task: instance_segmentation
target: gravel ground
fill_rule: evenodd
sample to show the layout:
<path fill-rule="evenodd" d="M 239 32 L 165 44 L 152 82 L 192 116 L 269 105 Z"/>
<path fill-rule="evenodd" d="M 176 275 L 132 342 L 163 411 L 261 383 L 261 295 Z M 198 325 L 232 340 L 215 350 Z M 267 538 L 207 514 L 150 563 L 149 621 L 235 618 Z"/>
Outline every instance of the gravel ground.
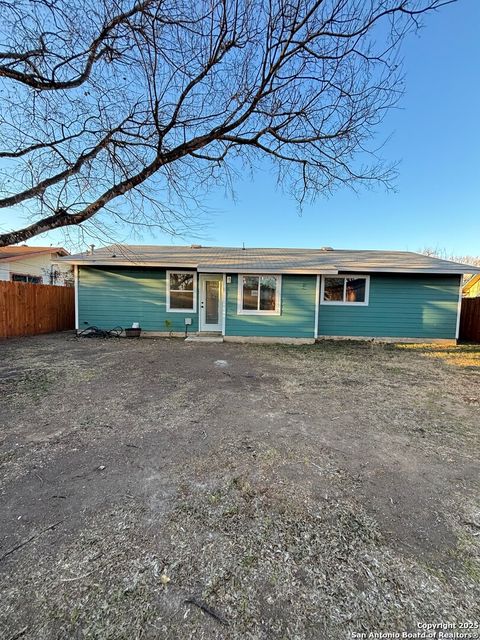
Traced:
<path fill-rule="evenodd" d="M 102 639 L 347 639 L 355 633 L 416 631 L 418 623 L 480 621 L 480 504 L 479 495 L 480 385 L 480 347 L 404 346 L 327 342 L 305 347 L 186 343 L 180 340 L 77 339 L 68 333 L 0 342 L 0 639 Z"/>

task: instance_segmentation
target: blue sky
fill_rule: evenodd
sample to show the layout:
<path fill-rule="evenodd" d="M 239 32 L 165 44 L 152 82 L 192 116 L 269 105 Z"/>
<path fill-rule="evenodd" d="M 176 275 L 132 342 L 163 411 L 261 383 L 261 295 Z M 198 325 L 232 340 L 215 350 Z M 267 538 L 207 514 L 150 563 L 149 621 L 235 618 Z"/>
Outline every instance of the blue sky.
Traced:
<path fill-rule="evenodd" d="M 338 190 L 328 198 L 319 197 L 314 204 L 306 206 L 299 217 L 295 201 L 277 189 L 274 176 L 266 168 L 258 172 L 253 180 L 248 177 L 235 183 L 236 198 L 234 202 L 220 190 L 209 195 L 208 205 L 215 210 L 201 240 L 205 244 L 235 246 L 261 246 L 314 247 L 328 245 L 338 248 L 416 250 L 426 246 L 437 247 L 455 254 L 480 255 L 480 126 L 480 39 L 478 35 L 480 4 L 477 0 L 462 0 L 427 17 L 425 28 L 417 35 L 411 35 L 404 44 L 406 92 L 399 105 L 385 120 L 379 133 L 381 140 L 391 135 L 382 155 L 390 161 L 399 161 L 399 174 L 395 184 L 396 192 L 386 192 L 381 186 L 373 191 L 362 190 L 356 194 L 347 189 Z M 170 236 L 159 233 L 142 237 L 145 244 L 185 244 L 199 240 L 191 236 L 173 240 Z M 42 244 L 61 241 L 61 234 L 52 233 L 33 239 L 29 244 Z"/>

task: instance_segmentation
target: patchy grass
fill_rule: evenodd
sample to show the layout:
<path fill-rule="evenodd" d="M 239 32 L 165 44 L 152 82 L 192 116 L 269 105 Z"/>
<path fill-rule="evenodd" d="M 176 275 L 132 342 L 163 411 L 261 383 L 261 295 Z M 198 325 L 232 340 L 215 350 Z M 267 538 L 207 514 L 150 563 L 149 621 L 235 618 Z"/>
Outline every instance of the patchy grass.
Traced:
<path fill-rule="evenodd" d="M 24 371 L 18 372 L 14 371 L 7 372 L 0 380 L 0 392 L 11 401 L 18 397 L 23 397 L 27 396 L 30 400 L 35 401 L 49 393 L 53 385 L 56 381 L 55 373 L 46 369 L 44 370 L 35 368 L 29 371 Z"/>
<path fill-rule="evenodd" d="M 473 344 L 469 345 L 461 345 L 453 346 L 429 344 L 399 344 L 394 346 L 396 349 L 410 351 L 424 356 L 430 358 L 438 359 L 444 361 L 446 364 L 463 368 L 471 368 L 480 372 L 480 345 Z"/>
<path fill-rule="evenodd" d="M 77 341 L 54 335 L 23 341 L 8 341 L 0 380 L 10 388 L 12 401 L 0 405 L 0 420 L 5 426 L 0 442 L 2 508 L 0 555 L 26 540 L 30 541 L 0 561 L 1 581 L 0 636 L 42 640 L 70 638 L 113 640 L 149 638 L 343 640 L 352 632 L 413 630 L 418 621 L 458 621 L 480 617 L 479 465 L 480 385 L 477 367 L 458 363 L 479 353 L 473 350 L 353 343 L 324 343 L 308 347 L 189 344 L 178 341 Z M 44 378 L 47 361 L 59 363 L 62 356 L 67 367 L 54 366 Z"/>
<path fill-rule="evenodd" d="M 53 558 L 43 558 L 28 567 L 5 592 L 6 613 L 14 616 L 14 606 L 28 594 L 26 603 L 41 616 L 43 627 L 37 630 L 35 638 L 74 637 L 82 628 L 82 638 L 113 640 L 156 636 L 191 638 L 290 638 L 347 637 L 352 631 L 375 629 L 395 631 L 421 619 L 455 620 L 468 618 L 477 606 L 478 563 L 466 541 L 454 551 L 462 563 L 463 584 L 446 581 L 445 574 L 409 560 L 388 547 L 376 523 L 354 499 L 313 502 L 292 486 L 279 490 L 236 476 L 231 482 L 208 489 L 185 485 L 167 519 L 145 521 L 149 514 L 133 504 L 92 520 L 88 530 Z M 191 601 L 205 605 L 218 618 L 206 614 Z"/>

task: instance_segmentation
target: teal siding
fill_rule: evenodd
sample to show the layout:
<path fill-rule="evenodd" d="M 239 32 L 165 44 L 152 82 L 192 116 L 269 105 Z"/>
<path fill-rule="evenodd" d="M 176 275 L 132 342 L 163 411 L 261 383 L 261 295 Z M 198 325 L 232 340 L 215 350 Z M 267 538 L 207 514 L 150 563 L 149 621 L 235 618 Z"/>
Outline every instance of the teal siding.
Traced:
<path fill-rule="evenodd" d="M 79 271 L 78 297 L 79 303 L 79 330 L 91 324 L 106 329 L 116 326 L 130 327 L 133 322 L 139 322 L 143 330 L 165 332 L 173 331 L 182 333 L 185 329 L 184 317 L 192 318 L 192 325 L 188 331 L 198 331 L 197 314 L 193 312 L 166 312 L 166 273 L 165 269 L 101 268 L 89 268 L 81 267 Z M 170 321 L 171 325 L 165 324 L 166 319 Z"/>
<path fill-rule="evenodd" d="M 349 306 L 319 305 L 319 335 L 455 339 L 460 276 L 416 276 L 373 274 L 370 279 L 370 297 L 368 306 Z M 166 313 L 166 270 L 162 269 L 82 267 L 79 271 L 79 330 L 91 324 L 107 329 L 116 326 L 129 327 L 134 322 L 139 322 L 145 331 L 184 332 L 184 321 L 186 317 L 192 318 L 191 332 L 198 332 L 198 317 L 196 312 Z M 234 274 L 227 285 L 226 318 L 226 336 L 314 338 L 316 276 L 283 275 L 282 283 L 281 316 L 237 315 L 238 278 Z"/>
<path fill-rule="evenodd" d="M 319 305 L 319 335 L 344 336 L 360 336 L 430 338 L 455 339 L 460 276 L 391 275 L 375 274 L 370 276 L 370 297 L 368 306 L 353 306 Z"/>
<path fill-rule="evenodd" d="M 281 315 L 237 315 L 238 276 L 231 275 L 231 282 L 227 286 L 226 331 L 227 336 L 289 337 L 308 338 L 314 338 L 316 276 L 296 276 L 286 275 L 282 277 Z"/>

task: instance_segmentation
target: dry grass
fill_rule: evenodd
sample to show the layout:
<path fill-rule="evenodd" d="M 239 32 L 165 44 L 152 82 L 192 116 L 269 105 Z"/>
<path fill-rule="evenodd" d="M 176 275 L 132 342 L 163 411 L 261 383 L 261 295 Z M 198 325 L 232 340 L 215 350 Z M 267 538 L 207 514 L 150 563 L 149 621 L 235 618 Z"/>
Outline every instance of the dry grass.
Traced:
<path fill-rule="evenodd" d="M 413 352 L 429 358 L 439 359 L 443 361 L 447 364 L 463 368 L 471 368 L 480 373 L 480 349 L 478 345 L 464 345 L 452 346 L 429 344 L 397 344 L 394 348 Z"/>
<path fill-rule="evenodd" d="M 237 477 L 226 484 L 221 482 L 209 488 L 185 485 L 167 519 L 157 520 L 133 504 L 91 520 L 87 531 L 52 557 L 38 558 L 31 549 L 27 555 L 31 562 L 4 593 L 3 615 L 14 617 L 19 602 L 34 609 L 42 624 L 34 630 L 36 639 L 81 637 L 87 639 L 120 640 L 139 638 L 209 638 L 346 638 L 351 631 L 389 630 L 393 631 L 413 625 L 415 620 L 458 620 L 470 618 L 478 608 L 479 565 L 470 548 L 462 581 L 450 582 L 445 574 L 390 550 L 376 524 L 355 500 L 311 502 L 293 487 L 277 489 Z M 193 597 L 218 615 L 224 625 L 187 601 Z M 170 579 L 165 586 L 162 575 Z"/>
<path fill-rule="evenodd" d="M 46 337 L 9 346 L 2 379 L 12 402 L 2 408 L 6 429 L 0 450 L 5 518 L 1 524 L 5 549 L 59 519 L 61 523 L 0 563 L 3 575 L 0 636 L 42 640 L 80 638 L 87 640 L 180 639 L 344 639 L 352 632 L 413 630 L 418 621 L 456 621 L 480 617 L 480 506 L 478 500 L 479 397 L 478 348 L 407 347 L 326 342 L 314 347 L 206 345 L 189 346 L 177 341 L 79 343 Z M 64 353 L 69 369 L 53 366 L 45 378 L 45 363 L 58 353 Z M 215 360 L 227 360 L 227 367 L 215 367 Z M 135 386 L 128 372 L 135 371 Z"/>

